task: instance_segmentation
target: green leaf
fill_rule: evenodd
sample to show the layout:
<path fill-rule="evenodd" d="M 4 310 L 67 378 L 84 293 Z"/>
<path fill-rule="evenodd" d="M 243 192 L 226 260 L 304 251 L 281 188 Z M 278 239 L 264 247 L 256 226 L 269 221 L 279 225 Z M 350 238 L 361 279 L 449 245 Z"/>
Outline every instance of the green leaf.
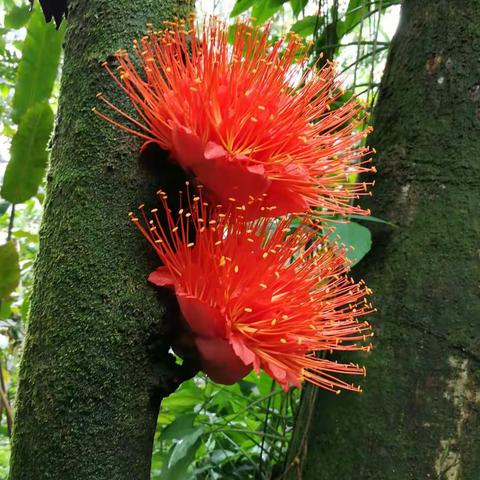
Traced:
<path fill-rule="evenodd" d="M 199 426 L 187 435 L 182 438 L 175 446 L 170 457 L 167 465 L 169 469 L 171 468 L 186 456 L 191 448 L 197 441 L 204 432 L 203 427 Z"/>
<path fill-rule="evenodd" d="M 348 5 L 346 14 L 343 21 L 337 23 L 337 34 L 340 38 L 355 28 L 359 24 L 362 22 L 368 12 L 368 8 L 366 4 L 365 0 L 350 0 Z"/>
<path fill-rule="evenodd" d="M 298 21 L 291 27 L 291 31 L 299 35 L 304 38 L 313 35 L 317 26 L 322 25 L 322 17 L 315 15 L 307 16 Z"/>
<path fill-rule="evenodd" d="M 235 4 L 230 14 L 230 17 L 234 17 L 239 15 L 247 10 L 255 4 L 256 0 L 238 0 Z"/>
<path fill-rule="evenodd" d="M 12 303 L 3 301 L 4 302 L 0 302 L 0 319 L 3 320 L 7 320 L 10 316 L 12 312 L 11 309 L 11 304 Z M 6 328 L 8 325 L 5 324 L 8 322 L 0 322 L 0 327 Z"/>
<path fill-rule="evenodd" d="M 38 234 L 34 233 L 24 230 L 14 230 L 12 233 L 13 237 L 17 239 L 24 239 L 30 242 L 38 244 L 39 240 L 39 238 Z"/>
<path fill-rule="evenodd" d="M 258 0 L 255 4 L 252 10 L 252 16 L 254 20 L 254 24 L 257 25 L 262 24 L 273 16 L 282 6 L 287 0 Z"/>
<path fill-rule="evenodd" d="M 190 381 L 183 383 L 181 387 L 172 395 L 171 395 L 162 401 L 162 413 L 178 413 L 182 414 L 185 412 L 190 413 L 195 406 L 201 403 L 204 399 L 202 391 L 190 379 Z"/>
<path fill-rule="evenodd" d="M 331 224 L 329 225 L 335 227 L 335 229 L 330 235 L 330 240 L 333 242 L 337 242 L 340 244 L 344 244 L 347 249 L 345 256 L 352 262 L 351 266 L 356 264 L 370 251 L 372 243 L 371 237 L 371 233 L 369 229 L 355 222 L 351 222 L 349 223 L 339 223 Z"/>
<path fill-rule="evenodd" d="M 5 244 L 0 246 L 0 300 L 7 298 L 15 289 L 19 282 L 20 278 L 19 257 L 15 245 L 11 240 Z"/>
<path fill-rule="evenodd" d="M 37 104 L 30 108 L 24 116 L 12 141 L 10 153 L 11 157 L 6 169 L 1 192 L 2 197 L 13 203 L 21 203 L 27 200 L 35 194 L 42 180 L 49 155 L 46 150 L 53 124 L 53 113 L 48 102 Z"/>
<path fill-rule="evenodd" d="M 5 27 L 14 29 L 18 29 L 24 26 L 28 21 L 30 17 L 31 13 L 30 7 L 27 5 L 23 5 L 21 6 L 15 6 L 5 15 L 4 22 Z"/>
<path fill-rule="evenodd" d="M 176 420 L 166 427 L 162 432 L 160 437 L 162 441 L 176 439 L 180 440 L 185 437 L 189 435 L 198 428 L 192 424 L 197 416 L 196 414 L 187 414 L 185 415 L 181 415 L 175 419 Z"/>
<path fill-rule="evenodd" d="M 19 123 L 23 115 L 35 104 L 46 101 L 50 98 L 54 82 L 57 75 L 63 37 L 64 27 L 56 32 L 53 22 L 46 24 L 38 6 L 32 14 L 28 23 L 27 32 L 22 51 L 22 57 L 19 63 L 15 91 L 12 104 L 12 118 L 14 122 Z"/>
<path fill-rule="evenodd" d="M 192 463 L 194 461 L 196 452 L 202 443 L 200 438 L 203 433 L 203 427 L 197 427 L 197 429 L 185 437 L 179 442 L 173 446 L 169 453 L 168 457 L 165 461 L 160 478 L 163 480 L 186 480 L 188 468 Z"/>
<path fill-rule="evenodd" d="M 299 17 L 298 16 L 303 10 L 307 4 L 309 0 L 290 0 L 290 4 L 292 8 L 295 17 Z"/>
<path fill-rule="evenodd" d="M 5 201 L 1 201 L 0 199 L 0 216 L 2 216 L 8 209 L 10 205 L 10 203 Z"/>
<path fill-rule="evenodd" d="M 352 214 L 348 216 L 351 219 L 355 219 L 363 221 L 367 221 L 372 222 L 385 224 L 393 227 L 397 227 L 397 225 L 393 223 L 371 215 L 365 215 L 367 216 L 361 215 Z"/>

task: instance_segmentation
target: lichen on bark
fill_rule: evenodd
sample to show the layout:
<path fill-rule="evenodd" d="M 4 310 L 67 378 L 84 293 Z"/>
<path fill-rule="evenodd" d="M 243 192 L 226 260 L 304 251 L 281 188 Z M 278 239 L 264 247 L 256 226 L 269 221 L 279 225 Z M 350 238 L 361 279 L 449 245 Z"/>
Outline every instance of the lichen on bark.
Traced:
<path fill-rule="evenodd" d="M 158 159 L 158 168 L 152 169 L 138 158 L 139 142 L 91 113 L 97 91 L 107 92 L 116 105 L 128 108 L 126 100 L 100 65 L 118 48 L 129 48 L 133 39 L 145 33 L 147 21 L 159 26 L 162 20 L 188 16 L 194 5 L 189 0 L 71 0 L 70 5 L 58 115 L 47 185 L 47 194 L 40 236 L 40 250 L 35 269 L 35 280 L 18 388 L 10 476 L 10 480 L 87 480 L 149 479 L 152 445 L 161 395 L 161 383 L 168 373 L 165 304 L 146 283 L 146 276 L 155 264 L 148 256 L 145 242 L 129 222 L 128 212 L 144 202 L 152 201 L 160 184 L 164 186 L 175 176 L 165 159 Z"/>

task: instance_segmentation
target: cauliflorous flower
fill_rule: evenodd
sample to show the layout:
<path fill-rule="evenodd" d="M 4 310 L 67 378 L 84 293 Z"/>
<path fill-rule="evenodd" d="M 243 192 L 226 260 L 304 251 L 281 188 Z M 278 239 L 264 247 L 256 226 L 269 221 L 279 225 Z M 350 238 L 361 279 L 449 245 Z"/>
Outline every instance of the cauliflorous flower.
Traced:
<path fill-rule="evenodd" d="M 153 142 L 171 153 L 171 157 L 203 185 L 210 201 L 225 203 L 231 195 L 243 202 L 266 193 L 275 216 L 287 213 L 304 213 L 313 207 L 322 215 L 336 214 L 367 213 L 359 207 L 351 205 L 351 201 L 366 193 L 369 184 L 351 182 L 358 173 L 374 170 L 366 156 L 371 152 L 360 143 L 367 133 L 357 128 L 362 120 L 362 107 L 356 99 L 339 103 L 342 91 L 331 63 L 320 70 L 307 67 L 307 50 L 293 33 L 271 44 L 268 39 L 270 31 L 269 25 L 262 30 L 240 20 L 235 27 L 233 46 L 228 45 L 228 27 L 216 18 L 205 21 L 200 33 L 196 29 L 193 19 L 188 23 L 166 23 L 164 29 L 158 32 L 151 31 L 138 42 L 134 42 L 135 59 L 131 58 L 125 50 L 117 51 L 118 77 L 105 62 L 105 68 L 129 98 L 137 114 L 134 118 L 114 105 L 102 95 L 97 95 L 124 120 L 117 121 L 97 111 L 98 115 L 127 131 L 144 139 L 146 144 Z"/>
<path fill-rule="evenodd" d="M 150 219 L 141 208 L 141 219 L 131 213 L 132 220 L 152 245 L 163 264 L 149 276 L 149 281 L 158 286 L 170 287 L 175 292 L 183 316 L 190 329 L 201 360 L 201 369 L 215 382 L 229 384 L 236 382 L 253 369 L 262 369 L 286 390 L 292 385 L 299 386 L 305 380 L 331 391 L 342 389 L 359 390 L 359 388 L 338 378 L 337 374 L 365 374 L 364 368 L 352 363 L 343 364 L 318 356 L 318 352 L 337 350 L 369 350 L 371 346 L 364 343 L 371 334 L 370 325 L 359 318 L 373 310 L 364 296 L 370 292 L 363 282 L 356 283 L 345 275 L 348 269 L 342 249 L 336 246 L 326 246 L 326 238 L 305 221 L 297 228 L 292 218 L 261 218 L 247 222 L 244 217 L 245 207 L 232 201 L 227 211 L 220 206 L 211 209 L 199 194 L 189 201 L 189 208 L 180 210 L 176 221 L 167 206 L 165 193 L 159 192 L 163 208 L 152 210 Z"/>

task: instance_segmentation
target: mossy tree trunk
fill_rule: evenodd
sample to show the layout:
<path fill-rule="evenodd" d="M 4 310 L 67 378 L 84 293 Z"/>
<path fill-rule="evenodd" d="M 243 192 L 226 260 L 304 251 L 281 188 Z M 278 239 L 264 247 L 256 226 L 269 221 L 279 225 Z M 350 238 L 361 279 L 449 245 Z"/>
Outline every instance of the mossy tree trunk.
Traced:
<path fill-rule="evenodd" d="M 374 292 L 374 302 L 380 311 L 372 320 L 376 331 L 375 348 L 369 356 L 360 360 L 369 366 L 363 395 L 344 393 L 338 396 L 318 391 L 316 402 L 311 398 L 311 390 L 306 392 L 285 478 L 311 480 L 355 479 L 362 480 L 478 480 L 480 470 L 480 261 L 479 254 L 480 224 L 480 1 L 404 0 L 399 31 L 393 41 L 374 117 L 375 130 L 369 141 L 377 150 L 378 176 L 373 198 L 364 203 L 378 216 L 395 223 L 398 228 L 376 227 L 374 231 L 374 247 L 355 273 L 364 277 Z"/>
<path fill-rule="evenodd" d="M 97 104 L 96 93 L 103 90 L 119 106 L 128 104 L 100 64 L 119 48 L 130 48 L 132 40 L 145 33 L 147 21 L 159 26 L 161 20 L 188 15 L 193 6 L 191 0 L 70 0 L 69 15 L 59 109 L 47 187 L 47 194 L 31 309 L 19 379 L 10 474 L 11 480 L 93 480 L 149 480 L 152 445 L 161 396 L 162 382 L 167 376 L 164 306 L 146 282 L 146 274 L 153 268 L 144 241 L 129 221 L 128 212 L 143 202 L 152 200 L 159 181 L 138 158 L 139 142 L 94 116 L 90 109 Z M 159 177 L 168 178 L 168 170 L 162 163 Z"/>

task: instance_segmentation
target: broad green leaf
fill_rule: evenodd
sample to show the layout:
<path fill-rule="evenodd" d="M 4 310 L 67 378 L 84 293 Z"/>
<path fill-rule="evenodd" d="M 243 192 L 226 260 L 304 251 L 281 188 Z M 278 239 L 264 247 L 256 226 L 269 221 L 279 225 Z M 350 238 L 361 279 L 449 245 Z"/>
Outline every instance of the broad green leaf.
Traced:
<path fill-rule="evenodd" d="M 356 264 L 370 251 L 372 243 L 371 237 L 371 233 L 369 229 L 355 222 L 348 223 L 342 223 L 330 224 L 336 228 L 330 235 L 330 240 L 338 242 L 340 244 L 344 244 L 347 249 L 345 256 L 352 262 L 351 266 Z"/>
<path fill-rule="evenodd" d="M 0 216 L 2 216 L 8 209 L 10 205 L 10 203 L 5 201 L 1 201 L 0 199 Z"/>
<path fill-rule="evenodd" d="M 4 7 L 7 11 L 15 6 L 15 0 L 0 0 L 0 5 Z"/>
<path fill-rule="evenodd" d="M 230 14 L 230 17 L 234 17 L 239 15 L 247 10 L 255 4 L 256 0 L 238 0 L 235 4 Z"/>
<path fill-rule="evenodd" d="M 174 449 L 170 457 L 167 465 L 169 469 L 171 468 L 186 456 L 191 448 L 197 441 L 204 432 L 203 427 L 199 426 L 198 427 L 185 436 L 176 444 Z"/>
<path fill-rule="evenodd" d="M 322 17 L 318 17 L 316 14 L 311 16 L 307 16 L 296 22 L 291 28 L 290 30 L 304 38 L 314 34 L 317 27 L 322 25 Z"/>
<path fill-rule="evenodd" d="M 197 429 L 172 447 L 169 453 L 168 457 L 165 461 L 160 478 L 163 480 L 186 480 L 188 469 L 194 460 L 196 451 L 197 451 L 201 444 L 201 436 L 204 430 L 200 427 L 197 427 Z"/>
<path fill-rule="evenodd" d="M 382 223 L 393 227 L 397 227 L 397 225 L 393 223 L 371 215 L 365 215 L 367 216 L 352 214 L 348 216 L 351 219 L 355 219 L 364 221 L 368 221 L 378 223 Z"/>
<path fill-rule="evenodd" d="M 290 4 L 295 17 L 299 17 L 298 16 L 303 10 L 307 4 L 309 0 L 290 0 Z"/>
<path fill-rule="evenodd" d="M 20 6 L 14 6 L 5 16 L 4 21 L 5 27 L 14 29 L 18 29 L 24 26 L 28 21 L 31 14 L 30 6 L 26 5 Z"/>
<path fill-rule="evenodd" d="M 193 408 L 204 400 L 202 392 L 199 388 L 195 386 L 193 382 L 189 381 L 184 383 L 173 395 L 171 395 L 162 401 L 162 410 L 165 413 L 175 413 L 191 412 Z"/>
<path fill-rule="evenodd" d="M 337 33 L 338 37 L 341 37 L 349 32 L 359 24 L 365 17 L 368 12 L 367 2 L 364 0 L 350 0 L 347 9 L 345 16 L 343 21 L 337 23 Z"/>
<path fill-rule="evenodd" d="M 27 200 L 35 194 L 42 180 L 49 155 L 46 150 L 53 124 L 53 113 L 48 103 L 44 102 L 32 106 L 23 117 L 17 131 L 12 140 L 10 153 L 11 157 L 6 169 L 1 192 L 2 197 L 13 203 L 21 203 Z"/>
<path fill-rule="evenodd" d="M 282 6 L 287 0 L 259 0 L 254 4 L 252 11 L 252 16 L 254 20 L 254 24 L 258 25 L 262 24 L 273 16 Z"/>
<path fill-rule="evenodd" d="M 215 464 L 221 464 L 223 463 L 230 458 L 235 456 L 237 453 L 227 450 L 213 450 L 215 451 L 211 452 L 210 457 L 211 461 Z"/>
<path fill-rule="evenodd" d="M 162 432 L 160 437 L 162 441 L 176 439 L 180 440 L 199 428 L 192 424 L 197 416 L 196 414 L 187 414 L 185 415 L 181 415 L 175 419 L 176 420 L 166 427 Z"/>
<path fill-rule="evenodd" d="M 63 38 L 64 26 L 58 32 L 52 23 L 46 24 L 38 6 L 31 15 L 27 28 L 27 35 L 23 45 L 22 56 L 18 69 L 15 92 L 12 104 L 12 119 L 18 124 L 27 110 L 35 104 L 46 101 L 50 98 L 53 86 L 57 73 Z"/>
<path fill-rule="evenodd" d="M 11 240 L 5 244 L 0 246 L 0 300 L 7 298 L 15 289 L 19 282 L 20 278 L 19 257 L 15 245 Z"/>
<path fill-rule="evenodd" d="M 4 302 L 0 302 L 0 319 L 3 320 L 7 320 L 10 316 L 12 312 L 11 307 L 11 302 L 7 302 L 3 301 Z M 2 321 L 0 323 L 0 328 L 8 328 L 8 322 Z"/>
<path fill-rule="evenodd" d="M 28 241 L 29 242 L 36 243 L 36 245 L 39 241 L 39 237 L 38 234 L 30 232 L 25 230 L 19 230 L 14 230 L 12 233 L 13 237 L 17 239 L 24 239 Z"/>

